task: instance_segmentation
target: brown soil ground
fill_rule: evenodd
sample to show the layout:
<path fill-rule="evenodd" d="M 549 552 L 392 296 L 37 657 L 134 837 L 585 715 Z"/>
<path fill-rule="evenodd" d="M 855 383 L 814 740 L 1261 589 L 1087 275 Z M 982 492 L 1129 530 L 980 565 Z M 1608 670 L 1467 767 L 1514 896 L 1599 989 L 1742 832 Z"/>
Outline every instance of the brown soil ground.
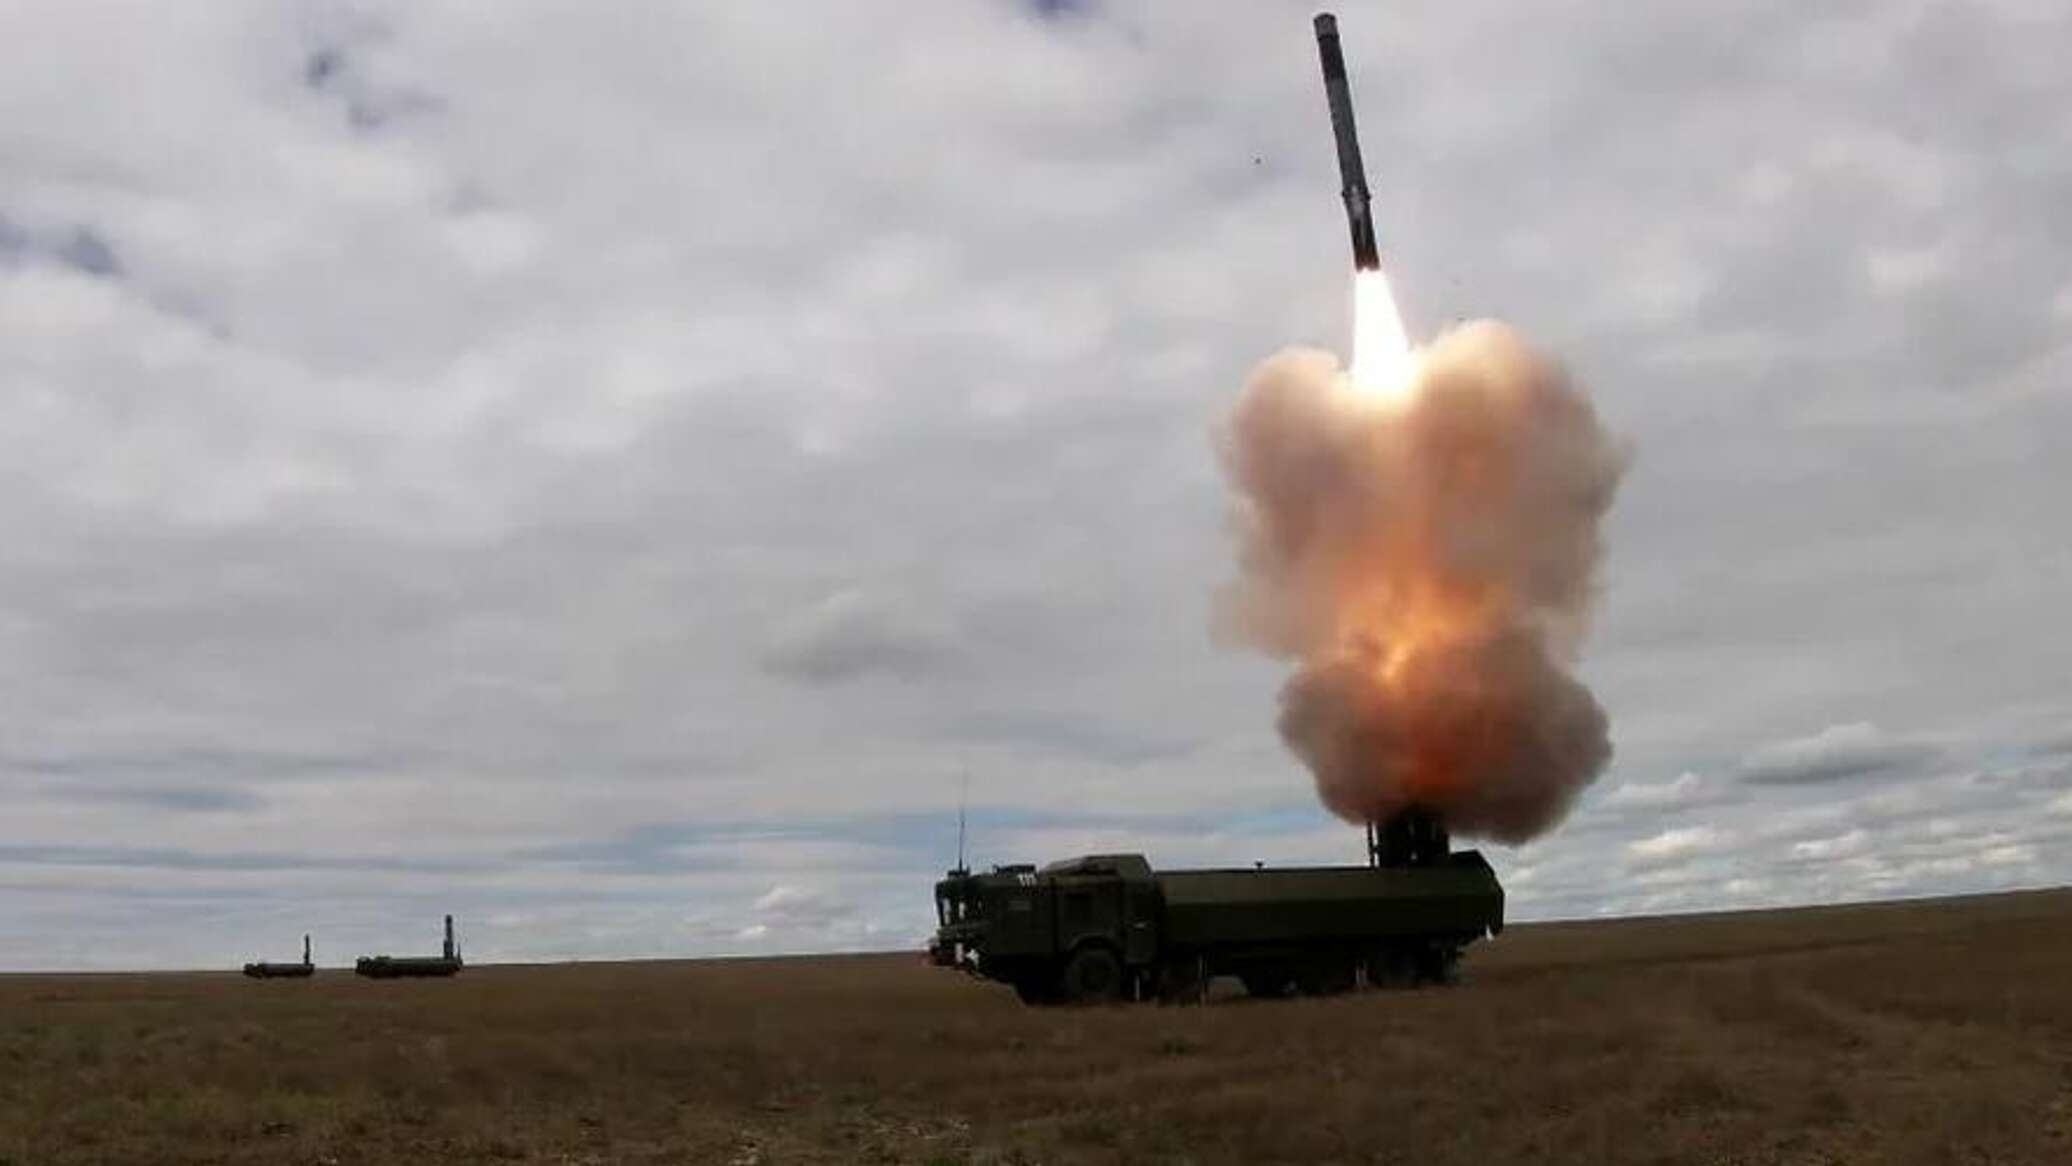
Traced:
<path fill-rule="evenodd" d="M 471 968 L 455 981 L 367 982 L 337 971 L 306 981 L 251 982 L 231 974 L 0 977 L 0 1162 L 12 1166 L 84 1163 L 1036 1163 L 1511 1163 L 2072 1163 L 2072 890 L 1898 905 L 1522 927 L 1472 951 L 1460 986 L 1323 999 L 1085 1010 L 1025 1010 L 1009 991 L 901 956 Z"/>

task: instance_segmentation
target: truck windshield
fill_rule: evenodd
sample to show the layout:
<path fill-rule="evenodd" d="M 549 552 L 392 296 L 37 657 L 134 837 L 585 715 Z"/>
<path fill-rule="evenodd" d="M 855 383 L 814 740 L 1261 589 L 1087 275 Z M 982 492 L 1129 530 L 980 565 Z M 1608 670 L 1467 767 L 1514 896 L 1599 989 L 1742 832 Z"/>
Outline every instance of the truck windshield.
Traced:
<path fill-rule="evenodd" d="M 937 902 L 939 924 L 953 924 L 978 918 L 981 914 L 976 896 L 967 897 L 951 891 L 944 891 L 938 895 Z"/>

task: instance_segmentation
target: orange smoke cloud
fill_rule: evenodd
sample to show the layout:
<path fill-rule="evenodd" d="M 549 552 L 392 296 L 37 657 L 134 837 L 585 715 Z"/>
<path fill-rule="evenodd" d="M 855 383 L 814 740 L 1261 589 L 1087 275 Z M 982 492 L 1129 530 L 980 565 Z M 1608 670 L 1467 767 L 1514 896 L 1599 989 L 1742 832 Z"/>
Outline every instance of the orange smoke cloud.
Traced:
<path fill-rule="evenodd" d="M 1323 804 L 1348 821 L 1378 821 L 1412 805 L 1436 812 L 1457 832 L 1519 842 L 1552 826 L 1611 756 L 1607 719 L 1591 693 L 1568 672 L 1585 629 L 1601 547 L 1599 528 L 1627 461 L 1567 377 L 1505 325 L 1482 321 L 1447 332 L 1410 359 L 1404 392 L 1378 395 L 1355 387 L 1328 352 L 1290 349 L 1267 360 L 1249 378 L 1224 434 L 1223 459 L 1237 496 L 1240 577 L 1224 598 L 1228 626 L 1246 643 L 1299 664 L 1282 692 L 1279 731 L 1314 774 Z"/>

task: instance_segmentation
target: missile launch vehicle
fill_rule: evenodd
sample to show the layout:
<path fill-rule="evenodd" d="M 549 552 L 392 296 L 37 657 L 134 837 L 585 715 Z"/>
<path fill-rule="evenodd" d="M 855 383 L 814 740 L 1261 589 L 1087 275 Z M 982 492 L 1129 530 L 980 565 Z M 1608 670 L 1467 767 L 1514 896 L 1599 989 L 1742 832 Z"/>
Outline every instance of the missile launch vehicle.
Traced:
<path fill-rule="evenodd" d="M 399 957 L 384 955 L 361 957 L 355 962 L 355 973 L 361 976 L 378 979 L 393 978 L 449 977 L 457 974 L 464 966 L 454 932 L 453 916 L 449 914 L 445 916 L 444 944 L 441 955 L 436 957 Z"/>
<path fill-rule="evenodd" d="M 243 975 L 253 978 L 306 978 L 313 975 L 314 969 L 310 936 L 306 934 L 304 938 L 304 948 L 301 963 L 259 961 L 246 963 L 242 969 Z"/>
<path fill-rule="evenodd" d="M 1450 981 L 1464 947 L 1503 928 L 1503 890 L 1487 861 L 1477 851 L 1454 851 L 1438 818 L 1412 809 L 1368 830 L 1369 863 L 1363 866 L 1156 870 L 1139 854 L 1093 855 L 1050 864 L 997 866 L 985 874 L 954 868 L 935 887 L 939 929 L 929 948 L 932 962 L 1011 985 L 1030 1004 L 1199 999 L 1211 978 L 1234 975 L 1252 996 L 1325 995 L 1361 987 Z"/>

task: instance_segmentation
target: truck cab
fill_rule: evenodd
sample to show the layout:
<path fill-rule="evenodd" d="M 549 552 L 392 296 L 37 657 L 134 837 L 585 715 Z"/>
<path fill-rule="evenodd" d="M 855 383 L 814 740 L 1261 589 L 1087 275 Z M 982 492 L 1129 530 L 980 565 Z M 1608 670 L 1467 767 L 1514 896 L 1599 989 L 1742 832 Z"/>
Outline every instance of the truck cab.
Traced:
<path fill-rule="evenodd" d="M 1158 955 L 1163 898 L 1149 863 L 1139 854 L 1085 856 L 1051 864 L 1040 869 L 1030 865 L 999 866 L 984 874 L 954 869 L 935 886 L 939 929 L 930 951 L 933 962 L 1009 983 L 1028 1001 L 1119 999 L 1138 995 Z"/>

